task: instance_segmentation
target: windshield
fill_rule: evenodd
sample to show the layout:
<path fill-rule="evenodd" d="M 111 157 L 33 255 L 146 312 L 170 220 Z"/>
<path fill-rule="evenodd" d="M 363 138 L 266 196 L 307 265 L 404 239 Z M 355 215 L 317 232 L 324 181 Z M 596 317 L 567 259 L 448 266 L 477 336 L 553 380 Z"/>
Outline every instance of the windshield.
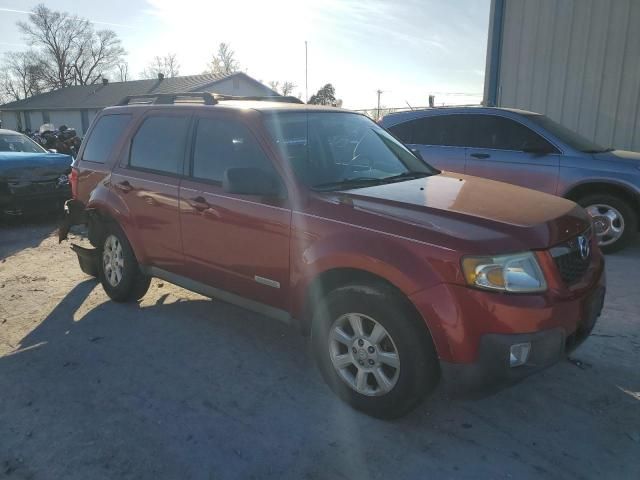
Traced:
<path fill-rule="evenodd" d="M 558 123 L 543 115 L 535 114 L 524 114 L 528 119 L 545 129 L 555 136 L 560 140 L 575 149 L 587 153 L 598 153 L 612 150 L 603 147 L 594 142 L 591 141 L 574 131 Z"/>
<path fill-rule="evenodd" d="M 46 150 L 29 138 L 20 134 L 0 134 L 0 152 L 12 152 L 35 153 L 44 153 Z"/>
<path fill-rule="evenodd" d="M 370 119 L 358 114 L 335 112 L 276 112 L 268 115 L 266 123 L 271 136 L 301 182 L 312 188 L 320 190 L 332 190 L 363 187 L 371 185 L 405 180 L 435 174 L 437 171 L 415 156 L 392 136 Z"/>

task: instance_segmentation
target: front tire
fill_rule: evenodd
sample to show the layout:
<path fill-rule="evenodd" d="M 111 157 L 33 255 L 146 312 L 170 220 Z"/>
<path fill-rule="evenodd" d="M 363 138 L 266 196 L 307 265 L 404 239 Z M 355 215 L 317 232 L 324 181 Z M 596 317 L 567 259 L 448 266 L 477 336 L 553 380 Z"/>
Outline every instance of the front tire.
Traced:
<path fill-rule="evenodd" d="M 632 241 L 638 230 L 638 220 L 636 214 L 627 202 L 616 196 L 608 194 L 595 194 L 586 196 L 578 200 L 579 205 L 586 209 L 593 220 L 595 233 L 601 250 L 606 253 L 611 253 L 622 250 Z"/>
<path fill-rule="evenodd" d="M 149 289 L 151 278 L 141 272 L 133 251 L 122 229 L 114 223 L 107 226 L 102 244 L 100 259 L 100 281 L 106 293 L 113 301 L 120 302 L 136 301 L 142 298 Z"/>
<path fill-rule="evenodd" d="M 312 323 L 312 344 L 315 358 L 325 380 L 338 396 L 353 407 L 375 417 L 389 419 L 403 416 L 417 406 L 437 384 L 439 376 L 439 365 L 437 355 L 428 331 L 423 322 L 398 294 L 385 286 L 374 287 L 359 285 L 350 285 L 334 290 L 317 306 Z"/>

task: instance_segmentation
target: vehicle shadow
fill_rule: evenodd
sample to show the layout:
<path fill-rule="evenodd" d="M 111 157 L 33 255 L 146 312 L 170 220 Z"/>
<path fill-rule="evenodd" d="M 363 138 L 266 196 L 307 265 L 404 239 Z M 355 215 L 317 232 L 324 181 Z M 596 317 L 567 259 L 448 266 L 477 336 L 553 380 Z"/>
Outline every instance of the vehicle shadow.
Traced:
<path fill-rule="evenodd" d="M 39 216 L 17 217 L 0 217 L 0 259 L 6 258 L 24 249 L 34 247 L 38 245 L 57 228 L 59 219 L 57 216 L 45 215 L 37 215 Z"/>
<path fill-rule="evenodd" d="M 391 423 L 376 420 L 355 412 L 335 398 L 322 381 L 309 356 L 307 342 L 291 328 L 216 300 L 160 301 L 152 305 L 102 303 L 83 315 L 77 313 L 96 285 L 95 279 L 79 283 L 47 316 L 41 324 L 22 339 L 15 352 L 0 358 L 0 467 L 25 477 L 43 475 L 54 478 L 423 478 L 426 472 L 435 477 L 497 478 L 509 473 L 518 478 L 564 478 L 600 476 L 632 477 L 638 446 L 620 435 L 621 409 L 638 409 L 639 403 L 589 369 L 585 372 L 568 363 L 507 391 L 482 401 L 451 401 L 440 391 L 409 416 Z M 614 408 L 614 415 L 594 413 L 596 409 Z"/>

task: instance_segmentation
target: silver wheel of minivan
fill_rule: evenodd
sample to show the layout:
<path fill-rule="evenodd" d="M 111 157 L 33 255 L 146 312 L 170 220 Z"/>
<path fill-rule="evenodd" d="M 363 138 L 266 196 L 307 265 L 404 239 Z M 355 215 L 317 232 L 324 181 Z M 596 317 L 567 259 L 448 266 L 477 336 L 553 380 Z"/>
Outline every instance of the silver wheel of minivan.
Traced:
<path fill-rule="evenodd" d="M 369 316 L 357 313 L 348 313 L 337 318 L 331 327 L 328 344 L 331 361 L 339 377 L 352 389 L 358 393 L 368 396 L 376 396 L 383 395 L 391 391 L 397 382 L 400 372 L 400 360 L 395 343 L 385 328 L 379 323 Z"/>
<path fill-rule="evenodd" d="M 624 217 L 617 209 L 610 205 L 604 204 L 594 204 L 586 207 L 587 211 L 593 220 L 594 230 L 598 240 L 598 244 L 602 247 L 610 245 L 614 243 L 620 239 L 624 233 L 625 225 Z"/>
<path fill-rule="evenodd" d="M 104 276 L 111 286 L 116 287 L 122 279 L 123 275 L 124 265 L 123 250 L 122 245 L 118 238 L 114 235 L 108 235 L 104 243 L 102 258 L 103 264 Z"/>

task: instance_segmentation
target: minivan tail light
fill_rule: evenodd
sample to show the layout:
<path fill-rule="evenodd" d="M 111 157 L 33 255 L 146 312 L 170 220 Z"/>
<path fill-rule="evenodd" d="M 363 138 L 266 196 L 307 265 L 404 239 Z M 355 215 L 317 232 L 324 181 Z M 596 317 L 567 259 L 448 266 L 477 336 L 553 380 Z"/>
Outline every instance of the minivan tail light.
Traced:
<path fill-rule="evenodd" d="M 77 199 L 78 193 L 78 171 L 76 168 L 72 168 L 70 173 L 69 180 L 71 185 L 72 197 L 73 199 Z"/>

